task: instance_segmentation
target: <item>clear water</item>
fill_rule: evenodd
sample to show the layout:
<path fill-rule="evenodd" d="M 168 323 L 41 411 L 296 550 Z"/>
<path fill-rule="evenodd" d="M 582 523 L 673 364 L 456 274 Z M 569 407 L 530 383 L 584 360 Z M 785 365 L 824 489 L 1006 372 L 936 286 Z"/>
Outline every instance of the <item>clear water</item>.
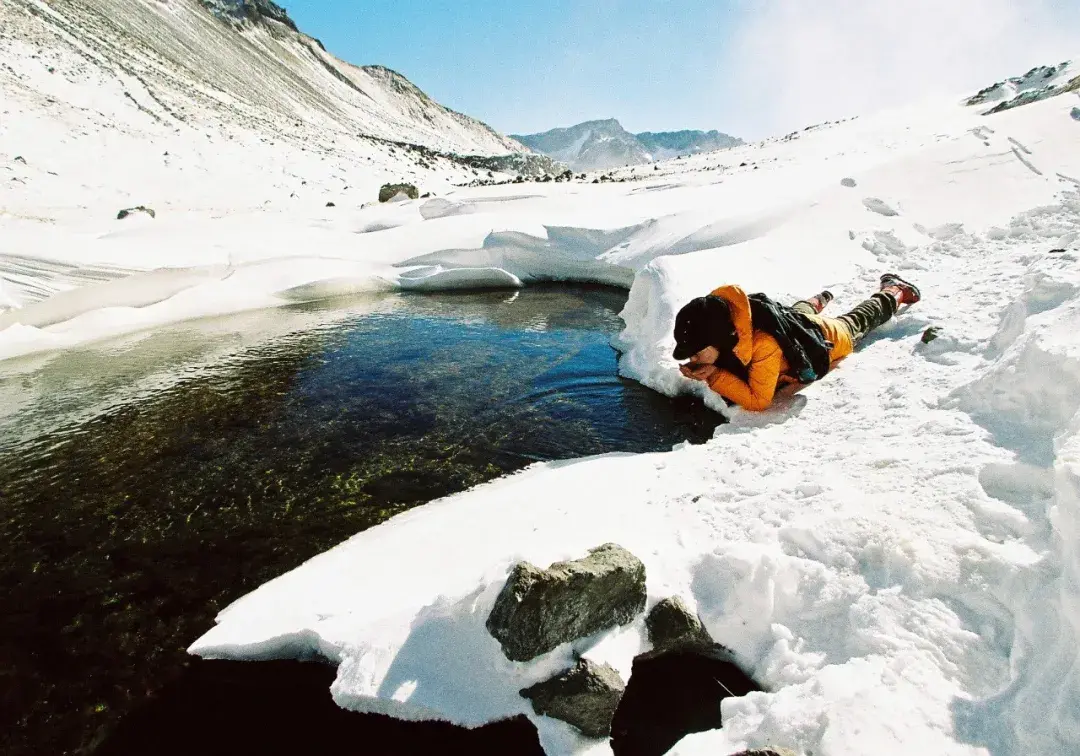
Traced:
<path fill-rule="evenodd" d="M 720 418 L 693 400 L 670 400 L 616 375 L 616 354 L 609 345 L 627 295 L 611 289 L 556 287 L 524 291 L 425 296 L 391 295 L 195 322 L 68 353 L 0 364 L 0 711 L 0 744 L 4 752 L 73 752 L 101 740 L 116 721 L 186 666 L 185 649 L 230 601 L 344 539 L 410 508 L 538 461 L 617 451 L 653 451 L 710 437 Z"/>

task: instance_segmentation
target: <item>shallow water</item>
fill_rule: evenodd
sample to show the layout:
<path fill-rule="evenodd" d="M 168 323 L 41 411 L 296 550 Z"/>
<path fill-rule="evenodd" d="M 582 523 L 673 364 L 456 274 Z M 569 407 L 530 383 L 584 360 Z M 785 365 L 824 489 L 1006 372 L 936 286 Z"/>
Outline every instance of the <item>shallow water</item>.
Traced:
<path fill-rule="evenodd" d="M 187 665 L 184 649 L 211 625 L 215 614 L 239 596 L 348 537 L 409 508 L 532 463 L 613 451 L 651 451 L 710 437 L 719 418 L 693 400 L 670 400 L 616 375 L 616 354 L 609 345 L 627 295 L 611 289 L 557 287 L 524 291 L 427 296 L 390 295 L 195 322 L 67 353 L 0 364 L 0 662 L 0 743 L 6 752 L 70 752 L 100 740 L 117 720 Z"/>

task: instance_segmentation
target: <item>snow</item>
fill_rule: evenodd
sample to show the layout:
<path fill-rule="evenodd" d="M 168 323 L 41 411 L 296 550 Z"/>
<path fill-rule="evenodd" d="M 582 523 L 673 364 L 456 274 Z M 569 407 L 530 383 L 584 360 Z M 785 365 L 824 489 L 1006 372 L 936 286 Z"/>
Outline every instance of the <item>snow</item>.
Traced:
<path fill-rule="evenodd" d="M 51 351 L 178 321 L 380 289 L 513 288 L 544 280 L 595 281 L 629 288 L 620 372 L 666 394 L 697 392 L 732 418 L 708 444 L 648 455 L 618 455 L 544 464 L 398 516 L 279 577 L 228 607 L 190 651 L 209 658 L 325 657 L 339 667 L 331 695 L 344 708 L 475 725 L 521 712 L 535 720 L 549 754 L 606 754 L 610 749 L 532 711 L 516 691 L 568 666 L 575 651 L 611 664 L 627 677 L 633 656 L 648 647 L 643 622 L 567 645 L 529 663 L 510 663 L 483 624 L 510 566 L 522 558 L 542 566 L 617 541 L 645 562 L 650 603 L 677 594 L 698 610 L 713 637 L 731 647 L 770 691 L 724 701 L 725 729 L 684 739 L 675 753 L 727 753 L 771 743 L 822 756 L 869 753 L 1002 754 L 1075 752 L 1080 738 L 1080 546 L 1080 250 L 1080 152 L 1070 96 L 1050 99 L 986 118 L 949 100 L 819 127 L 804 133 L 666 164 L 643 180 L 612 184 L 536 184 L 457 190 L 450 167 L 424 173 L 439 197 L 373 206 L 373 187 L 401 161 L 368 145 L 321 152 L 235 128 L 235 140 L 204 126 L 162 127 L 96 80 L 42 100 L 47 72 L 6 36 L 4 58 L 22 73 L 0 70 L 6 114 L 0 129 L 0 358 L 48 359 Z M 729 281 L 788 300 L 831 289 L 835 314 L 861 301 L 888 269 L 918 282 L 925 300 L 882 329 L 831 374 L 759 415 L 728 410 L 699 384 L 682 379 L 671 356 L 673 315 L 685 301 Z M 158 216 L 114 220 L 117 208 L 154 206 Z M 929 345 L 918 338 L 929 325 L 942 331 Z"/>

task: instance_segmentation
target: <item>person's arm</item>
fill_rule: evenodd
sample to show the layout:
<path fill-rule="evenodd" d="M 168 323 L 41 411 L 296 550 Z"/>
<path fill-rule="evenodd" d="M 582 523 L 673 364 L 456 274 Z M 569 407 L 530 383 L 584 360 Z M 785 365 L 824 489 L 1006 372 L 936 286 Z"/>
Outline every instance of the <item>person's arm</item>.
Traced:
<path fill-rule="evenodd" d="M 745 382 L 727 370 L 717 369 L 709 379 L 708 384 L 712 390 L 749 411 L 763 411 L 771 405 L 779 378 L 783 354 L 775 339 L 766 335 L 760 335 L 754 340 L 752 360 L 748 366 L 749 380 Z"/>

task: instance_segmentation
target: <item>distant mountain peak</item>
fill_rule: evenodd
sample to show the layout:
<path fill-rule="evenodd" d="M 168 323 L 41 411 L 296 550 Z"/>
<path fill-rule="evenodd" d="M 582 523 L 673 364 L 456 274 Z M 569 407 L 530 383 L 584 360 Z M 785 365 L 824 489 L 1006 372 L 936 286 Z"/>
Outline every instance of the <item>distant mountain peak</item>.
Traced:
<path fill-rule="evenodd" d="M 627 131 L 616 118 L 587 121 L 570 127 L 559 128 L 538 134 L 526 135 L 512 135 L 513 139 L 536 151 L 568 164 L 573 170 L 602 170 L 672 158 L 678 155 L 699 153 L 729 148 L 743 144 L 741 140 L 715 130 L 707 131 L 687 130 L 672 132 L 644 132 L 636 135 Z"/>

